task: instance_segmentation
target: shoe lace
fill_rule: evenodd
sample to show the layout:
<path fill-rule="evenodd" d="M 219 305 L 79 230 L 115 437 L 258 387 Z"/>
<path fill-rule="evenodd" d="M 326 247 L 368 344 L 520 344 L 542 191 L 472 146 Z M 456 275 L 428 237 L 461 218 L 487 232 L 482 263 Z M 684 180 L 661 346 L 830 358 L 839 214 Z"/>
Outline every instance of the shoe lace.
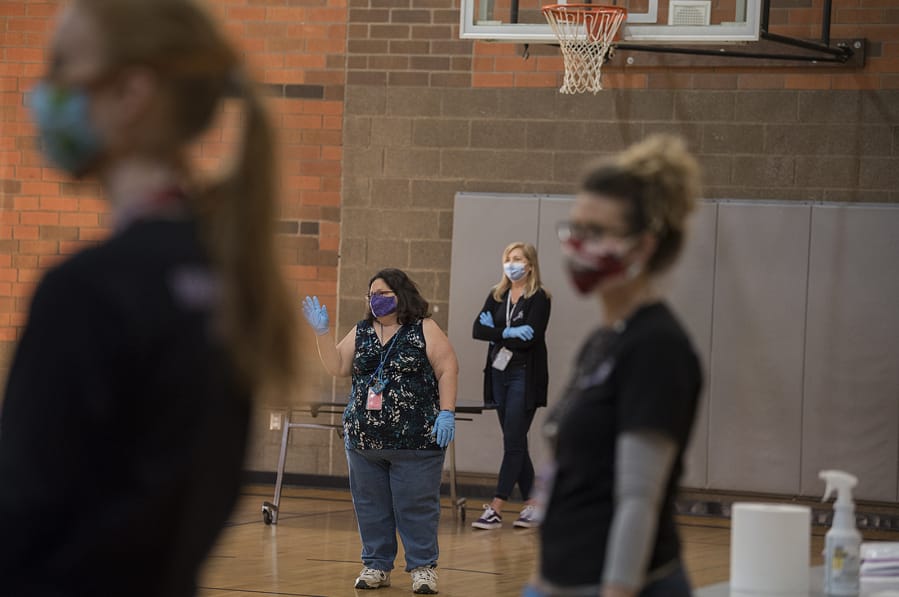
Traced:
<path fill-rule="evenodd" d="M 527 519 L 534 517 L 536 514 L 536 508 L 532 505 L 526 505 L 524 509 L 521 512 L 519 517 Z"/>
<path fill-rule="evenodd" d="M 362 577 L 376 579 L 380 580 L 382 573 L 380 570 L 364 567 L 359 575 Z"/>

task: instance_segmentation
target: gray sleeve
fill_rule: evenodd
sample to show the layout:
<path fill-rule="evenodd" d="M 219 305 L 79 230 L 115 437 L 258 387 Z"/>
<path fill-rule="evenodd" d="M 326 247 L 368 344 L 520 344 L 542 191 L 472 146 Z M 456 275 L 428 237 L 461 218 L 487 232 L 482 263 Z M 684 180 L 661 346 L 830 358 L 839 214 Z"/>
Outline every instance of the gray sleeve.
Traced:
<path fill-rule="evenodd" d="M 660 506 L 677 451 L 676 443 L 672 439 L 657 433 L 642 431 L 623 434 L 617 438 L 615 468 L 615 508 L 606 550 L 603 584 L 638 589 L 643 585 L 655 537 Z"/>

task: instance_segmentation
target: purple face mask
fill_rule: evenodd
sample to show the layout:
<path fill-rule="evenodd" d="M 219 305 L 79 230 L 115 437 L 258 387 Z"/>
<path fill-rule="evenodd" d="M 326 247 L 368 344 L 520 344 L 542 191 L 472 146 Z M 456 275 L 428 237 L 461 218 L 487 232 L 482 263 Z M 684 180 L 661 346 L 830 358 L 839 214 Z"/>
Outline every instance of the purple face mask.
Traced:
<path fill-rule="evenodd" d="M 397 308 L 397 300 L 396 296 L 387 296 L 376 294 L 370 297 L 370 305 L 372 313 L 376 318 L 378 318 L 389 315 L 395 312 Z"/>

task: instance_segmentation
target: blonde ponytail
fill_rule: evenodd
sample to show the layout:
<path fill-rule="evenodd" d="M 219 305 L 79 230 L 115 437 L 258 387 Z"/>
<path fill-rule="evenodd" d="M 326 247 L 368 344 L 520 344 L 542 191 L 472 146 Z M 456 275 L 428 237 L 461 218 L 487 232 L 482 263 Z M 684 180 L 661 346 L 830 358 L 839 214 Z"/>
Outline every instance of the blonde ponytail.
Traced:
<path fill-rule="evenodd" d="M 277 207 L 277 184 L 273 132 L 261 100 L 250 82 L 240 74 L 240 56 L 196 0 L 76 0 L 79 5 L 94 16 L 103 32 L 105 57 L 110 69 L 139 65 L 153 69 L 171 94 L 173 110 L 171 153 L 181 152 L 209 128 L 225 94 L 236 92 L 244 104 L 243 135 L 231 172 L 194 198 L 203 243 L 222 282 L 222 300 L 217 314 L 219 328 L 245 385 L 254 391 L 270 387 L 283 390 L 293 389 L 299 366 L 298 357 L 296 315 L 278 264 L 274 230 Z"/>
<path fill-rule="evenodd" d="M 255 89 L 245 80 L 238 79 L 238 88 L 244 104 L 243 136 L 239 153 L 230 173 L 209 192 L 207 216 L 201 220 L 208 249 L 222 278 L 223 292 L 220 316 L 221 328 L 239 370 L 253 388 L 270 384 L 282 389 L 289 388 L 299 365 L 297 350 L 295 313 L 278 265 L 274 226 L 277 213 L 276 160 L 274 149 L 274 135 L 265 110 Z"/>

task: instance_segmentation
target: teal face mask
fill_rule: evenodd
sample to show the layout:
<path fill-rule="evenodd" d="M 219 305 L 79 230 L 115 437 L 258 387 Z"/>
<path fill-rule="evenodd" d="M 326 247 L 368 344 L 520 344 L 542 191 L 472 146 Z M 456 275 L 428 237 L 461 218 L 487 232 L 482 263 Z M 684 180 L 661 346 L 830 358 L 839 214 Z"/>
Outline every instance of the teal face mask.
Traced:
<path fill-rule="evenodd" d="M 29 106 L 40 135 L 42 151 L 54 165 L 75 176 L 82 175 L 101 152 L 102 144 L 99 136 L 92 127 L 89 117 L 89 97 L 85 91 L 64 88 L 47 82 L 40 82 L 30 95 Z"/>

